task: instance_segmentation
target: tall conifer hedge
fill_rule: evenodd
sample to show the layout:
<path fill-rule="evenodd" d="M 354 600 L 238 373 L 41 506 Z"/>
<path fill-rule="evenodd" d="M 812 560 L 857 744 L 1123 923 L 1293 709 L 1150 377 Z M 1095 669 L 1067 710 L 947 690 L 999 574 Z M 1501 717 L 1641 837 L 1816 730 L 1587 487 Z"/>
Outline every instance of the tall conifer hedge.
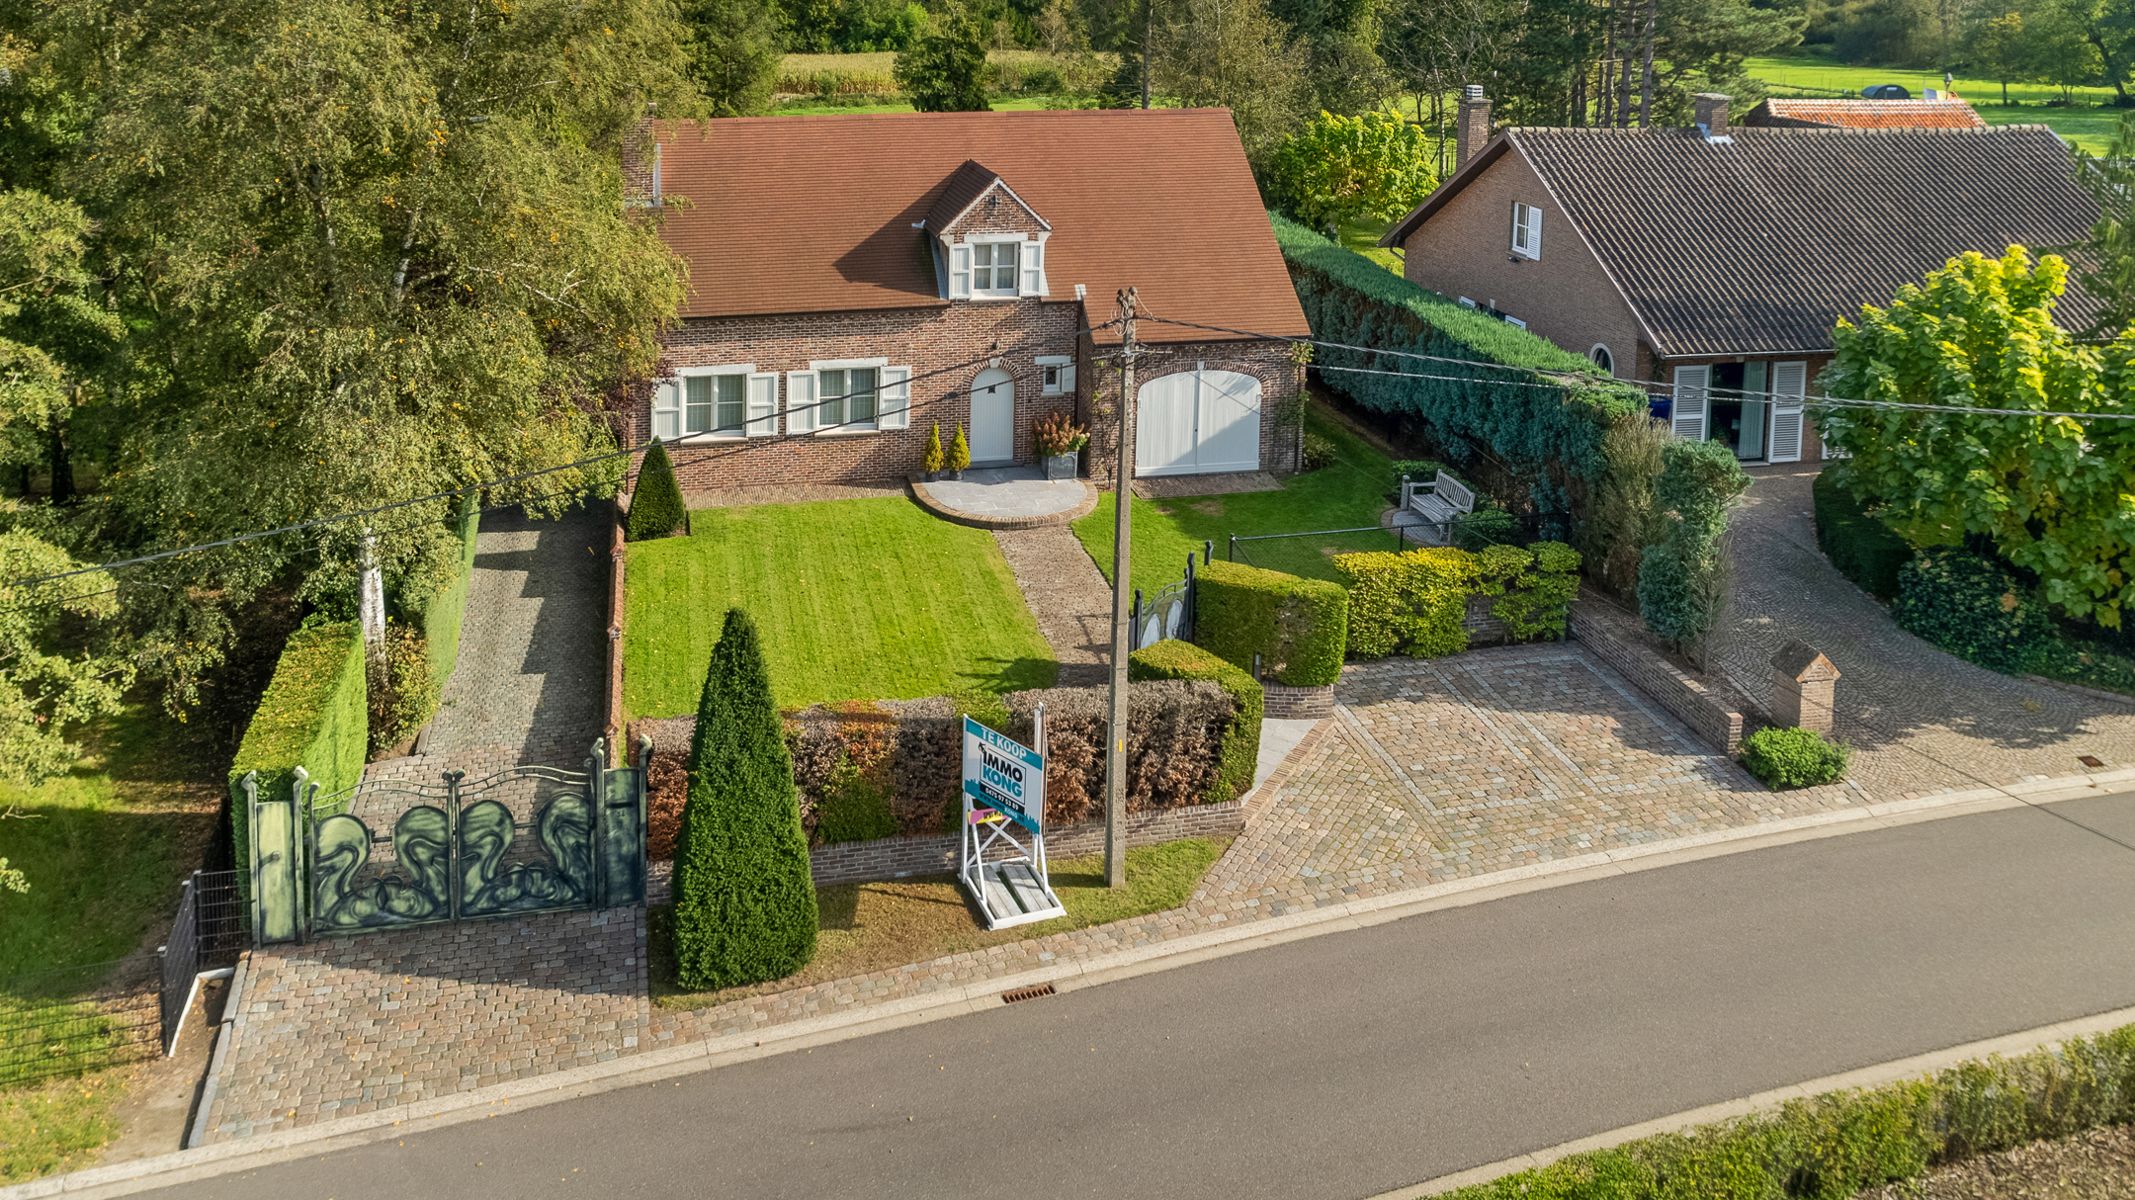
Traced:
<path fill-rule="evenodd" d="M 690 990 L 712 990 L 781 978 L 806 965 L 815 951 L 818 912 L 792 766 L 755 626 L 743 609 L 730 609 L 712 656 L 700 704 L 690 758 L 689 785 L 676 852 L 674 884 L 674 948 L 679 983 Z"/>

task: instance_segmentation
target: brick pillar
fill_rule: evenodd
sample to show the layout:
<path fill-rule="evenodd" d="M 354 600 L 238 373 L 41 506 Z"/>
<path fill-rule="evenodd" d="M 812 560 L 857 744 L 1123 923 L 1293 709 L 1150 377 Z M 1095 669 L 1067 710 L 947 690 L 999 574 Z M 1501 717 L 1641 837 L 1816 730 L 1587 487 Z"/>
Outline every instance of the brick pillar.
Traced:
<path fill-rule="evenodd" d="M 1770 659 L 1774 672 L 1774 720 L 1782 726 L 1796 726 L 1828 735 L 1835 731 L 1835 684 L 1841 674 L 1826 656 L 1798 639 L 1788 642 Z"/>
<path fill-rule="evenodd" d="M 1456 123 L 1456 170 L 1462 167 L 1489 142 L 1491 134 L 1491 101 L 1487 98 L 1481 85 L 1470 84 L 1465 86 L 1458 104 Z"/>

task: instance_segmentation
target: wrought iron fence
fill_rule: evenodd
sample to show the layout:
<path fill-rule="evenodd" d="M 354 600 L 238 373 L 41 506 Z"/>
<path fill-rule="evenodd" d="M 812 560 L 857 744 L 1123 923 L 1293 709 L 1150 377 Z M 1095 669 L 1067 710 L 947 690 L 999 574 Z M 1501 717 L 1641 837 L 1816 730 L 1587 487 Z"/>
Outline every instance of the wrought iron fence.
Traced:
<path fill-rule="evenodd" d="M 199 973 L 233 965 L 248 941 L 245 912 L 238 888 L 237 871 L 199 872 L 185 880 L 169 933 L 157 951 L 101 962 L 50 969 L 0 980 L 0 1086 L 104 1069 L 168 1053 L 173 1046 Z"/>

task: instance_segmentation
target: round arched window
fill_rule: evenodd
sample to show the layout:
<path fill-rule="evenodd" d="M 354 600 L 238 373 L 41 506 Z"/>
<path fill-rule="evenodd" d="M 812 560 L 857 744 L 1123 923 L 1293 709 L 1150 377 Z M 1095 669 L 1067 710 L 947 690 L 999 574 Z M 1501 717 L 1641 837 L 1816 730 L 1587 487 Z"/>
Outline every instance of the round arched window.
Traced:
<path fill-rule="evenodd" d="M 1613 356 L 1607 345 L 1603 344 L 1596 344 L 1590 349 L 1589 356 L 1592 361 L 1612 374 L 1614 373 Z"/>

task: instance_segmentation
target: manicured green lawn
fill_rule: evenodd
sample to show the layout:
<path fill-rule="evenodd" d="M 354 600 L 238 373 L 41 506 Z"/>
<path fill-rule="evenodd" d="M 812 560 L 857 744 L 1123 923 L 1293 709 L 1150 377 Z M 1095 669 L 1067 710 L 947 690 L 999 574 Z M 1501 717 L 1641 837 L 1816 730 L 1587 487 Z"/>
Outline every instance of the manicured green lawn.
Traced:
<path fill-rule="evenodd" d="M 1383 266 L 1396 275 L 1403 275 L 1403 263 L 1394 250 L 1378 246 L 1378 240 L 1392 224 L 1367 221 L 1346 223 L 1339 229 L 1341 245 Z"/>
<path fill-rule="evenodd" d="M 0 784 L 0 810 L 15 814 L 0 821 L 0 854 L 29 877 L 29 893 L 0 893 L 0 1017 L 28 1001 L 63 1000 L 98 981 L 78 974 L 25 983 L 24 976 L 54 968 L 103 962 L 151 947 L 173 914 L 183 873 L 194 863 L 215 817 L 220 792 L 212 765 L 194 748 L 198 736 L 152 711 L 136 707 L 87 731 L 83 758 L 72 772 L 32 789 Z M 18 1181 L 76 1165 L 119 1131 L 111 1111 L 124 1092 L 121 1074 L 110 1072 L 0 1088 L 0 1182 Z M 91 1016 L 72 1031 L 43 1023 L 34 1035 L 0 1040 L 0 1072 L 25 1056 L 48 1057 L 63 1040 L 73 1053 L 91 1053 L 107 1041 L 102 1022 Z"/>
<path fill-rule="evenodd" d="M 729 606 L 746 607 L 762 633 L 778 704 L 796 706 L 831 700 L 911 698 L 977 689 L 997 692 L 1048 686 L 1058 667 L 991 534 L 937 520 L 901 496 L 694 511 L 692 536 L 634 544 L 628 549 L 625 708 L 635 718 L 681 715 L 695 711 L 710 653 Z"/>
<path fill-rule="evenodd" d="M 1992 80 L 1960 76 L 1954 82 L 1954 90 L 1975 105 L 1989 124 L 2046 124 L 2074 143 L 2097 154 L 2107 150 L 2121 110 L 2102 106 L 2114 97 L 2110 87 L 2074 88 L 2072 106 L 2048 106 L 2047 102 L 2061 99 L 2061 89 L 2045 84 L 2010 84 L 2010 105 L 2001 104 L 2002 86 Z M 1928 88 L 1943 88 L 1940 72 L 1842 65 L 1818 54 L 1750 58 L 1746 65 L 1751 75 L 1773 86 L 1773 95 L 1804 94 L 1857 91 L 1866 86 L 1883 83 L 1903 84 L 1917 96 Z"/>
<path fill-rule="evenodd" d="M 1148 592 L 1181 578 L 1187 554 L 1200 552 L 1205 539 L 1214 541 L 1216 558 L 1226 556 L 1229 536 L 1373 527 L 1387 504 L 1391 467 L 1388 457 L 1315 407 L 1307 409 L 1307 429 L 1334 439 L 1340 452 L 1334 465 L 1286 479 L 1279 491 L 1134 501 L 1132 539 L 1134 585 Z M 1241 544 L 1240 560 L 1314 578 L 1333 578 L 1331 555 L 1348 550 L 1393 548 L 1391 534 L 1374 533 Z M 1112 576 L 1115 509 L 1113 492 L 1106 492 L 1093 512 L 1073 523 L 1073 531 L 1108 579 Z"/>
<path fill-rule="evenodd" d="M 651 912 L 652 996 L 661 1007 L 684 1009 L 702 1008 L 751 995 L 794 988 L 1015 941 L 1104 924 L 1183 905 L 1228 844 L 1228 839 L 1189 838 L 1153 846 L 1130 848 L 1127 853 L 1127 887 L 1116 890 L 1106 887 L 1101 856 L 1052 860 L 1049 879 L 1067 914 L 1051 921 L 996 931 L 985 931 L 959 885 L 950 876 L 931 876 L 877 883 L 833 885 L 818 889 L 819 929 L 816 957 L 798 973 L 770 983 L 706 993 L 676 992 L 668 908 Z"/>

